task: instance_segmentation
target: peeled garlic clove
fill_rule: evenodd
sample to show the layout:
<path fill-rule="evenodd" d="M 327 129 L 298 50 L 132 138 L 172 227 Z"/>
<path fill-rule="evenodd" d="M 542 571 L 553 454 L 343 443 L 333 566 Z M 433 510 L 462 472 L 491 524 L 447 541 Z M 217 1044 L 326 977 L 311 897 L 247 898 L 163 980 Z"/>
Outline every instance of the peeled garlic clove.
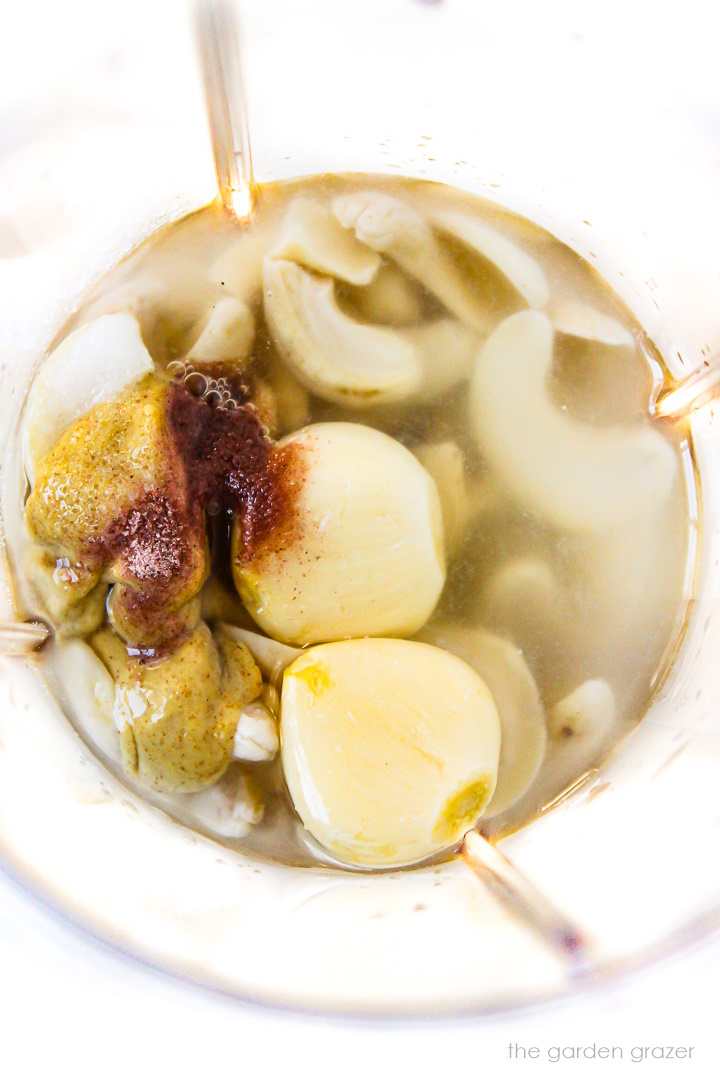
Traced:
<path fill-rule="evenodd" d="M 233 296 L 229 296 L 219 300 L 213 305 L 204 325 L 187 355 L 188 360 L 201 363 L 208 362 L 237 361 L 245 360 L 251 351 L 255 331 L 253 315 L 248 305 Z"/>
<path fill-rule="evenodd" d="M 614 723 L 617 713 L 614 693 L 610 685 L 603 679 L 595 679 L 586 681 L 549 711 L 548 724 L 550 735 L 556 739 L 577 737 L 599 745 Z"/>
<path fill-rule="evenodd" d="M 233 748 L 233 756 L 236 760 L 253 761 L 271 761 L 275 756 L 279 748 L 278 734 L 273 714 L 260 702 L 254 702 L 245 706 L 241 712 L 235 732 Z"/>
<path fill-rule="evenodd" d="M 478 358 L 471 386 L 472 419 L 479 447 L 504 484 L 521 503 L 556 526 L 573 529 L 604 531 L 619 523 L 646 515 L 666 501 L 678 466 L 673 448 L 650 425 L 622 428 L 596 428 L 572 419 L 552 402 L 547 384 L 552 362 L 553 330 L 548 317 L 536 311 L 524 311 L 505 320 L 487 341 Z"/>
<path fill-rule="evenodd" d="M 367 285 L 374 277 L 380 264 L 380 258 L 377 252 L 362 244 L 342 227 L 328 208 L 317 202 L 303 198 L 297 198 L 290 206 L 282 226 L 280 237 L 269 253 L 270 257 L 289 260 L 326 275 L 357 285 Z"/>
<path fill-rule="evenodd" d="M 81 730 L 94 746 L 116 763 L 120 761 L 120 747 L 118 734 L 113 715 L 115 695 L 115 685 L 111 674 L 93 650 L 81 639 L 70 639 L 65 641 L 53 643 L 49 660 L 51 670 L 61 685 L 64 695 Z"/>
<path fill-rule="evenodd" d="M 436 483 L 441 506 L 446 554 L 450 560 L 461 545 L 470 516 L 470 508 L 466 480 L 463 454 L 458 445 L 450 440 L 442 443 L 421 445 L 414 449 L 414 454 Z"/>
<path fill-rule="evenodd" d="M 481 333 L 487 333 L 490 328 L 489 322 L 471 286 L 451 258 L 440 246 L 429 224 L 421 214 L 401 201 L 379 192 L 364 191 L 336 198 L 333 203 L 333 212 L 344 228 L 353 229 L 359 240 L 374 250 L 390 257 L 408 274 L 416 279 L 440 300 L 460 320 Z"/>
<path fill-rule="evenodd" d="M 365 286 L 345 291 L 345 298 L 353 313 L 368 322 L 398 327 L 404 327 L 420 321 L 424 312 L 419 287 L 411 282 L 396 266 L 386 263 L 380 266 L 371 283 Z"/>
<path fill-rule="evenodd" d="M 268 679 L 277 679 L 291 663 L 302 654 L 302 650 L 293 647 L 265 636 L 234 625 L 222 624 L 221 629 L 229 637 L 244 644 L 249 650 L 264 677 Z"/>
<path fill-rule="evenodd" d="M 487 685 L 498 711 L 502 733 L 497 785 L 485 813 L 487 817 L 504 812 L 517 802 L 528 789 L 537 775 L 544 757 L 547 738 L 545 718 L 537 687 L 520 650 L 504 639 L 480 629 L 451 622 L 424 628 L 418 636 L 423 641 L 453 653 L 475 670 Z"/>
<path fill-rule="evenodd" d="M 388 639 L 366 639 L 337 642 L 312 648 L 285 671 L 281 703 L 281 738 L 283 770 L 294 805 L 308 831 L 331 852 L 352 863 L 373 867 L 409 864 L 457 843 L 487 807 L 495 787 L 500 749 L 500 723 L 490 691 L 474 671 L 451 654 L 422 643 Z"/>
<path fill-rule="evenodd" d="M 94 406 L 111 401 L 134 383 L 153 371 L 153 362 L 142 340 L 137 320 L 127 312 L 111 315 L 103 315 L 72 333 L 54 350 L 41 366 L 31 388 L 26 406 L 23 435 L 23 458 L 27 475 L 32 483 L 36 465 L 53 447 L 66 429 Z"/>
<path fill-rule="evenodd" d="M 614 319 L 574 299 L 554 301 L 548 310 L 548 314 L 556 330 L 566 335 L 599 342 L 611 346 L 634 346 L 634 340 L 630 332 Z"/>
<path fill-rule="evenodd" d="M 299 469 L 292 516 L 285 533 L 247 558 L 243 555 L 241 534 L 236 526 L 233 535 L 233 574 L 238 591 L 256 623 L 270 636 L 297 645 L 352 636 L 414 633 L 429 618 L 444 584 L 445 566 L 440 503 L 434 481 L 407 449 L 385 434 L 362 425 L 346 423 L 315 424 L 279 442 L 277 452 L 282 454 L 292 447 Z"/>
<path fill-rule="evenodd" d="M 431 216 L 432 224 L 462 243 L 493 264 L 523 298 L 529 307 L 539 309 L 545 307 L 550 297 L 549 286 L 542 270 L 535 260 L 508 238 L 477 219 L 456 211 L 445 210 L 434 212 Z"/>
<path fill-rule="evenodd" d="M 314 277 L 291 262 L 266 258 L 264 266 L 265 313 L 269 328 L 278 349 L 288 366 L 309 389 L 329 401 L 367 405 L 406 398 L 420 385 L 422 374 L 414 349 L 397 332 L 356 322 L 337 308 L 332 279 Z"/>
<path fill-rule="evenodd" d="M 428 402 L 443 395 L 470 378 L 481 342 L 476 333 L 468 329 L 455 319 L 443 318 L 403 332 L 404 337 L 415 349 L 423 371 L 422 383 L 415 397 L 419 402 Z"/>

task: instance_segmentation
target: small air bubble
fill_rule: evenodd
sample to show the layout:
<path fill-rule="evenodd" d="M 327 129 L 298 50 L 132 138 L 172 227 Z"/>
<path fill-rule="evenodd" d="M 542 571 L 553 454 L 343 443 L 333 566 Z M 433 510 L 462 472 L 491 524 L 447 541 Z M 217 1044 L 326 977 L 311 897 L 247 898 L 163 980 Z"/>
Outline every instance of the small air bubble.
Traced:
<path fill-rule="evenodd" d="M 184 378 L 184 386 L 190 393 L 197 397 L 201 397 L 207 392 L 207 379 L 200 372 L 191 372 Z"/>
<path fill-rule="evenodd" d="M 181 361 L 176 360 L 169 363 L 166 369 L 169 376 L 174 379 L 182 379 L 186 376 L 187 370 L 186 365 Z"/>

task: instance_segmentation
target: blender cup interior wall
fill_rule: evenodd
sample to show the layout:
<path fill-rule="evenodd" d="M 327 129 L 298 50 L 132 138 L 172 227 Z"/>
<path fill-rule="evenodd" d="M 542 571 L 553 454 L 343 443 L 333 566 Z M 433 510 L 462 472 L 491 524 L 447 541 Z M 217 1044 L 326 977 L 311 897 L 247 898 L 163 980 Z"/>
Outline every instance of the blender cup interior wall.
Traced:
<path fill-rule="evenodd" d="M 688 125 L 677 105 L 638 98 L 627 70 L 614 87 L 606 77 L 608 39 L 583 16 L 551 6 L 545 19 L 530 11 L 522 34 L 507 11 L 480 12 L 470 0 L 444 5 L 351 0 L 339 17 L 336 4 L 243 4 L 254 159 L 258 180 L 326 170 L 400 172 L 460 185 L 526 214 L 587 256 L 625 300 L 661 349 L 673 374 L 686 374 L 720 346 L 715 300 L 720 264 L 717 169 L 702 113 Z M 2 660 L 0 690 L 0 847 L 4 863 L 77 921 L 133 953 L 197 980 L 257 999 L 347 1011 L 484 1009 L 542 998 L 569 989 L 571 978 L 559 959 L 499 907 L 462 863 L 376 878 L 269 866 L 223 849 L 169 821 L 123 788 L 93 759 L 50 698 L 31 664 Z M 67 76 L 52 105 L 63 123 L 46 119 L 0 162 L 1 210 L 22 244 L 0 256 L 2 428 L 6 444 L 33 366 L 87 285 L 156 226 L 206 202 L 213 194 L 212 163 L 185 9 L 160 3 L 151 9 L 145 31 L 163 32 L 161 51 L 136 46 L 140 7 L 131 7 L 120 30 L 114 66 L 93 57 L 95 84 Z M 691 419 L 704 523 L 691 621 L 680 656 L 645 722 L 576 794 L 501 845 L 534 882 L 593 935 L 606 973 L 630 966 L 714 925 L 720 887 L 717 713 L 719 678 L 720 434 L 712 404 Z M 652 59 L 624 46 L 621 58 L 635 61 L 633 80 L 649 73 Z"/>

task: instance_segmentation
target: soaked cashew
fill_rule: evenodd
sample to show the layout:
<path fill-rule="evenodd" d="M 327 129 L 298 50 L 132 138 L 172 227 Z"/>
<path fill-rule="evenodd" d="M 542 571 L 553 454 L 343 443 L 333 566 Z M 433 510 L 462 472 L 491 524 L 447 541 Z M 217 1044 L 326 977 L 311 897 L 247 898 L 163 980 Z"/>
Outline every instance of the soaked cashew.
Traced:
<path fill-rule="evenodd" d="M 137 320 L 128 312 L 111 315 L 103 315 L 70 334 L 43 363 L 33 383 L 27 402 L 23 434 L 23 460 L 28 478 L 33 481 L 37 464 L 53 447 L 68 427 L 96 405 L 109 402 L 153 370 L 153 361 L 142 340 Z"/>
<path fill-rule="evenodd" d="M 263 275 L 266 319 L 278 349 L 288 366 L 306 387 L 327 400 L 361 406 L 396 400 L 406 397 L 419 387 L 423 375 L 414 348 L 396 332 L 354 321 L 340 310 L 335 300 L 333 279 L 315 277 L 291 262 L 267 259 L 263 263 Z"/>
<path fill-rule="evenodd" d="M 328 208 L 317 202 L 304 198 L 297 198 L 292 203 L 285 217 L 278 240 L 267 254 L 274 259 L 290 260 L 317 272 L 357 285 L 367 285 L 372 281 L 380 265 L 380 256 L 370 248 L 360 243 L 355 237 L 342 227 Z"/>
<path fill-rule="evenodd" d="M 630 332 L 614 319 L 574 299 L 554 301 L 548 308 L 548 314 L 556 330 L 566 335 L 593 341 L 612 346 L 634 346 L 634 340 Z"/>
<path fill-rule="evenodd" d="M 478 358 L 471 386 L 471 415 L 480 450 L 515 497 L 555 526 L 587 531 L 605 531 L 617 523 L 639 517 L 660 506 L 669 495 L 677 467 L 674 451 L 657 430 L 647 426 L 620 428 L 595 428 L 572 419 L 553 403 L 546 385 L 552 362 L 553 331 L 549 319 L 539 312 L 525 311 L 508 318 L 489 338 Z"/>
<path fill-rule="evenodd" d="M 461 545 L 470 516 L 470 503 L 467 487 L 463 454 L 458 445 L 450 440 L 442 443 L 422 445 L 414 449 L 414 454 L 436 483 L 441 505 L 446 554 L 451 560 Z"/>
<path fill-rule="evenodd" d="M 279 748 L 278 731 L 273 713 L 262 702 L 256 701 L 245 706 L 241 712 L 235 732 L 233 746 L 233 756 L 236 760 L 253 761 L 271 761 L 275 756 Z"/>
<path fill-rule="evenodd" d="M 489 331 L 490 325 L 472 287 L 447 253 L 441 248 L 429 224 L 421 214 L 401 201 L 379 192 L 362 191 L 354 194 L 336 198 L 333 203 L 333 212 L 343 226 L 354 231 L 358 239 L 371 248 L 393 259 L 406 273 L 415 278 L 443 303 L 459 319 L 483 335 Z"/>
<path fill-rule="evenodd" d="M 230 361 L 239 362 L 244 361 L 248 357 L 252 347 L 255 331 L 253 315 L 248 305 L 233 296 L 220 298 L 212 307 L 209 316 L 205 316 L 204 325 L 198 328 L 198 336 L 186 357 L 190 361 L 201 363 Z"/>
<path fill-rule="evenodd" d="M 547 304 L 550 294 L 549 287 L 544 273 L 532 257 L 511 240 L 476 218 L 457 211 L 443 210 L 432 214 L 430 220 L 434 226 L 461 242 L 496 268 L 523 298 L 530 308 L 541 309 Z"/>

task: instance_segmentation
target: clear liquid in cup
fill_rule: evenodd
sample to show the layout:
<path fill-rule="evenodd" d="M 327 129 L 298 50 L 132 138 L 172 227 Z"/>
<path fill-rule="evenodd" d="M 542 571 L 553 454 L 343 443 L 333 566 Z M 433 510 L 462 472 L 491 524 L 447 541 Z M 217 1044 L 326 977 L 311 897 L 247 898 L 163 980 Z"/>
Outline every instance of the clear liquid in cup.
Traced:
<path fill-rule="evenodd" d="M 251 223 L 241 226 L 215 205 L 160 230 L 110 272 L 69 319 L 32 386 L 20 426 L 16 515 L 6 523 L 19 612 L 48 619 L 57 633 L 39 661 L 64 709 L 112 770 L 180 820 L 238 849 L 298 866 L 331 861 L 380 869 L 442 855 L 476 822 L 490 836 L 523 826 L 608 755 L 643 717 L 680 641 L 693 579 L 695 472 L 681 426 L 652 417 L 652 404 L 668 373 L 632 315 L 586 262 L 533 223 L 453 188 L 398 178 L 325 175 L 262 186 Z"/>

